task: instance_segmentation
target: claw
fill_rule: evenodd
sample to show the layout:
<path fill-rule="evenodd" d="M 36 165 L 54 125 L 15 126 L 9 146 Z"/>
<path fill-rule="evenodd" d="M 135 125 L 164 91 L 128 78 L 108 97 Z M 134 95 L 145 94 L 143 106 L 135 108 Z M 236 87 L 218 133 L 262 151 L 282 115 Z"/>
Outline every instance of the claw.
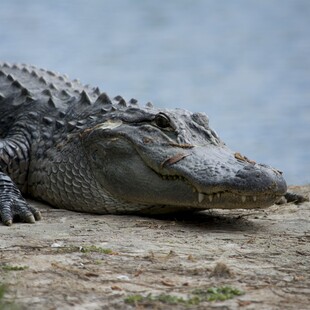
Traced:
<path fill-rule="evenodd" d="M 36 210 L 37 211 L 33 212 L 34 214 L 35 220 L 38 221 L 42 219 L 42 217 L 41 212 Z"/>
<path fill-rule="evenodd" d="M 41 212 L 34 208 L 35 207 L 30 206 L 29 208 L 33 215 L 35 220 L 38 221 L 42 219 Z"/>
<path fill-rule="evenodd" d="M 12 220 L 8 220 L 4 222 L 4 225 L 9 226 L 13 225 L 12 224 Z"/>
<path fill-rule="evenodd" d="M 30 223 L 35 223 L 35 217 L 32 215 L 30 215 L 25 218 L 25 222 Z"/>

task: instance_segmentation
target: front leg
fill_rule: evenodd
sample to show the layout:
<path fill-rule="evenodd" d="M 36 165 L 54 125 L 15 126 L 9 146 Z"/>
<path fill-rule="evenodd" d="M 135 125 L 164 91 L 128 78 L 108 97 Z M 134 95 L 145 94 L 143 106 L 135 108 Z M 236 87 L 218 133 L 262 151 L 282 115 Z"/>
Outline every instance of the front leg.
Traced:
<path fill-rule="evenodd" d="M 16 220 L 24 222 L 32 223 L 42 218 L 39 211 L 27 204 L 21 193 L 20 189 L 23 189 L 26 193 L 27 183 L 27 179 L 29 164 L 29 151 L 30 147 L 27 142 L 30 141 L 25 136 L 19 135 L 15 135 L 4 139 L 0 139 L 0 216 L 1 220 L 4 224 L 9 226 Z"/>
<path fill-rule="evenodd" d="M 17 187 L 13 182 L 9 176 L 0 171 L 0 216 L 3 224 L 10 226 L 14 220 L 18 220 L 24 222 L 33 223 L 37 220 L 41 220 L 41 215 L 39 211 L 32 207 L 26 202 L 21 193 Z"/>

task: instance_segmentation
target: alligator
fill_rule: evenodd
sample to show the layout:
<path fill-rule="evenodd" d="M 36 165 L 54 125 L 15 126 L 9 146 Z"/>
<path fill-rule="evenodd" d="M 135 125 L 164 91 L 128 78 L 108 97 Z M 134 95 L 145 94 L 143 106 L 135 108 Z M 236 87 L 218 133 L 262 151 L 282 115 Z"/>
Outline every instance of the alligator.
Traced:
<path fill-rule="evenodd" d="M 40 211 L 28 204 L 23 195 L 45 202 L 56 208 L 99 214 L 157 214 L 181 211 L 197 211 L 215 208 L 237 209 L 264 208 L 270 206 L 286 193 L 287 186 L 281 171 L 263 164 L 259 164 L 236 152 L 232 152 L 209 125 L 207 114 L 178 109 L 166 109 L 156 108 L 149 102 L 142 107 L 134 98 L 126 102 L 121 96 L 111 98 L 97 87 L 86 85 L 55 72 L 23 64 L 0 63 L 0 214 L 3 224 L 10 225 L 15 221 L 32 223 L 41 219 Z"/>

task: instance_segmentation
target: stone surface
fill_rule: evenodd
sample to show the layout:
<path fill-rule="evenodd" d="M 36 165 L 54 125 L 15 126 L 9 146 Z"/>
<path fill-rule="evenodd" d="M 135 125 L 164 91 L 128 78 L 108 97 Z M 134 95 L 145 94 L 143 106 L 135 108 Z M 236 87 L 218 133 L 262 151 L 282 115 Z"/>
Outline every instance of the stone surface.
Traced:
<path fill-rule="evenodd" d="M 10 227 L 0 226 L 0 284 L 5 284 L 6 292 L 0 304 L 12 302 L 22 309 L 79 309 L 131 309 L 136 307 L 125 303 L 123 299 L 133 294 L 159 294 L 163 293 L 186 297 L 196 288 L 205 289 L 209 287 L 228 285 L 244 290 L 245 294 L 223 302 L 205 302 L 192 308 L 227 309 L 308 309 L 310 301 L 310 203 L 275 205 L 265 210 L 213 210 L 192 215 L 159 218 L 105 215 L 99 216 L 54 209 L 46 205 L 29 201 L 41 210 L 44 219 L 34 224 L 15 224 Z M 156 301 L 141 305 L 146 308 L 167 309 L 168 305 Z M 295 192 L 310 195 L 310 186 L 290 187 Z M 187 309 L 183 304 L 174 305 L 175 309 Z M 11 270 L 17 267 L 28 267 L 21 270 Z"/>

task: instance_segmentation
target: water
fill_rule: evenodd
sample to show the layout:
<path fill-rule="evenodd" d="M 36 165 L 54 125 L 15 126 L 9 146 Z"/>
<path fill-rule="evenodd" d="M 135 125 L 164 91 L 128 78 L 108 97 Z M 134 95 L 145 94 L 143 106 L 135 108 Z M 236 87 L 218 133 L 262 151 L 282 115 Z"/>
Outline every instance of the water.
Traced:
<path fill-rule="evenodd" d="M 0 10 L 0 59 L 12 62 L 24 62 L 55 70 L 101 88 L 111 95 L 121 94 L 127 99 L 134 97 L 143 102 L 151 101 L 160 107 L 180 107 L 195 111 L 203 111 L 209 114 L 211 125 L 232 149 L 260 162 L 269 164 L 282 170 L 289 184 L 301 184 L 310 183 L 310 1 L 306 0 L 213 0 L 174 0 L 166 1 L 136 0 L 48 1 L 2 0 Z"/>

